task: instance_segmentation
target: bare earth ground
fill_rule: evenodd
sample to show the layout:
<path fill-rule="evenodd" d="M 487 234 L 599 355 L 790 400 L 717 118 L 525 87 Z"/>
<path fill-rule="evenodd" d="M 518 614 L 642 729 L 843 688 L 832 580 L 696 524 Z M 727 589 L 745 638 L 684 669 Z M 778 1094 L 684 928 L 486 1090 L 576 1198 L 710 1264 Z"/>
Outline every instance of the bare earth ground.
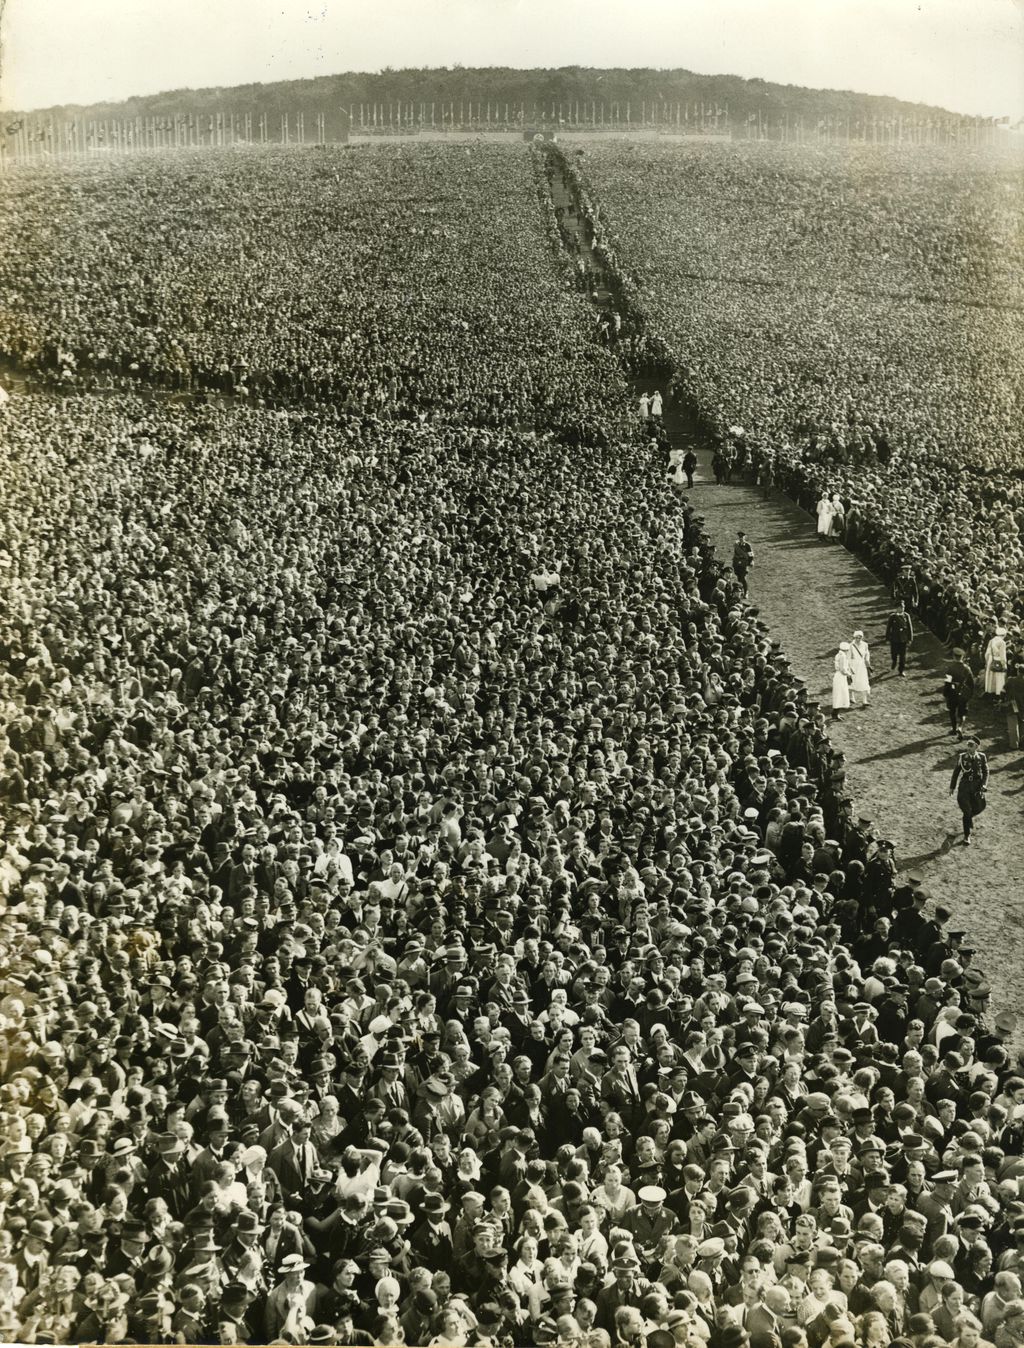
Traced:
<path fill-rule="evenodd" d="M 729 560 L 737 529 L 744 528 L 755 551 L 755 565 L 749 578 L 750 596 L 812 696 L 829 708 L 833 657 L 839 641 L 861 628 L 870 646 L 875 674 L 870 708 L 852 710 L 830 726 L 832 741 L 847 755 L 848 787 L 859 814 L 872 819 L 895 842 L 899 871 L 920 871 L 929 900 L 947 905 L 976 953 L 974 964 L 985 972 L 993 988 L 992 1011 L 1014 1010 L 1021 1021 L 1014 1047 L 1024 1049 L 1024 866 L 1020 860 L 1024 810 L 1024 755 L 1008 746 L 1004 717 L 976 694 L 968 727 L 980 736 L 991 770 L 988 810 L 976 821 L 974 844 L 963 848 L 959 812 L 947 791 L 957 752 L 939 690 L 949 661 L 945 647 L 926 629 L 915 637 L 904 680 L 890 674 L 884 626 L 892 605 L 886 587 L 840 544 L 818 542 L 812 517 L 777 492 L 766 503 L 757 489 L 745 484 L 717 487 L 704 452 L 700 468 L 691 498 L 722 558 Z"/>

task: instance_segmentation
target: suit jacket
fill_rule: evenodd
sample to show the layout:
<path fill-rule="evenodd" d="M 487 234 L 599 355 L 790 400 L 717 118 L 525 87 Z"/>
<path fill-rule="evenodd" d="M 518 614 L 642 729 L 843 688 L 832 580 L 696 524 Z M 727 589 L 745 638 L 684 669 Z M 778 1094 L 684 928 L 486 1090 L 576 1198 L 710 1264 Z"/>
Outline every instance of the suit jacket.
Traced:
<path fill-rule="evenodd" d="M 174 1165 L 169 1166 L 162 1160 L 156 1162 L 149 1170 L 145 1185 L 145 1191 L 149 1197 L 159 1197 L 164 1199 L 173 1219 L 180 1220 L 191 1205 L 192 1184 L 190 1166 L 181 1158 Z"/>
<path fill-rule="evenodd" d="M 446 1015 L 451 1002 L 457 985 L 465 981 L 465 974 L 456 975 L 444 967 L 430 975 L 428 982 L 429 991 L 435 996 L 439 1010 L 442 1015 Z"/>
<path fill-rule="evenodd" d="M 397 1080 L 389 1084 L 382 1079 L 374 1084 L 367 1093 L 368 1098 L 382 1100 L 388 1110 L 396 1108 L 408 1111 L 410 1107 L 410 1099 L 408 1090 L 401 1080 Z"/>
<path fill-rule="evenodd" d="M 215 1177 L 217 1168 L 223 1161 L 223 1155 L 216 1156 L 208 1146 L 200 1154 L 194 1163 L 192 1170 L 194 1181 L 197 1186 Z"/>
<path fill-rule="evenodd" d="M 601 1096 L 613 1110 L 619 1113 L 629 1128 L 637 1121 L 641 1106 L 639 1092 L 634 1070 L 631 1065 L 624 1077 L 614 1071 L 607 1071 L 601 1081 Z"/>
<path fill-rule="evenodd" d="M 288 1222 L 282 1228 L 275 1242 L 269 1226 L 259 1240 L 267 1261 L 267 1273 L 274 1277 L 282 1260 L 289 1254 L 304 1254 L 302 1238 L 300 1232 Z"/>
<path fill-rule="evenodd" d="M 638 1308 L 642 1299 L 650 1290 L 651 1284 L 641 1277 L 634 1277 L 628 1287 L 623 1292 L 616 1283 L 604 1288 L 598 1293 L 596 1301 L 595 1327 L 606 1330 L 610 1335 L 615 1335 L 615 1312 L 622 1306 L 632 1306 Z"/>
<path fill-rule="evenodd" d="M 451 1268 L 454 1258 L 452 1233 L 447 1221 L 433 1227 L 429 1222 L 425 1222 L 415 1228 L 410 1237 L 410 1247 L 424 1265 L 433 1269 Z"/>
<path fill-rule="evenodd" d="M 259 1144 L 268 1152 L 268 1156 L 283 1143 L 291 1138 L 291 1129 L 279 1120 L 275 1120 L 264 1129 L 259 1138 Z"/>
<path fill-rule="evenodd" d="M 44 1250 L 34 1262 L 29 1263 L 21 1250 L 16 1254 L 12 1262 L 18 1271 L 18 1280 L 24 1292 L 28 1293 L 37 1291 L 49 1269 L 50 1260 L 48 1252 Z"/>
<path fill-rule="evenodd" d="M 319 1156 L 313 1143 L 306 1143 L 299 1149 L 290 1139 L 278 1146 L 268 1155 L 267 1166 L 274 1171 L 286 1196 L 303 1193 L 307 1187 L 309 1175 L 319 1164 Z"/>
<path fill-rule="evenodd" d="M 783 1327 L 778 1317 L 764 1304 L 760 1302 L 749 1309 L 741 1304 L 733 1308 L 731 1312 L 735 1323 L 745 1330 L 749 1336 L 765 1333 L 779 1334 Z"/>
<path fill-rule="evenodd" d="M 256 888 L 259 882 L 258 867 L 255 863 L 250 870 L 242 863 L 237 863 L 231 867 L 227 877 L 225 901 L 232 904 L 237 904 L 241 890 L 249 886 Z"/>

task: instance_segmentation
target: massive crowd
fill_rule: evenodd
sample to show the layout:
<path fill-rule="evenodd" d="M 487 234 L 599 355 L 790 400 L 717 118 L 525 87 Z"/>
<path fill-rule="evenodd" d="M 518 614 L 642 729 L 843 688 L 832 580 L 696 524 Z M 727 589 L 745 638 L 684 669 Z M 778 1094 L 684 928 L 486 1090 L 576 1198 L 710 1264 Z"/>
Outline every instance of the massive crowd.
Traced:
<path fill-rule="evenodd" d="M 680 393 L 694 401 L 720 438 L 741 427 L 748 464 L 769 455 L 775 480 L 810 508 L 824 490 L 841 495 L 849 523 L 849 540 L 891 579 L 908 563 L 916 574 L 928 622 L 972 654 L 976 667 L 997 622 L 1007 627 L 1017 658 L 1024 647 L 1024 442 L 1021 438 L 1024 359 L 1021 282 L 1024 191 L 1018 158 L 989 149 L 970 155 L 948 149 L 595 143 L 581 159 L 570 157 L 596 229 L 598 251 L 623 281 L 627 299 L 671 348 Z"/>
<path fill-rule="evenodd" d="M 0 190 L 0 353 L 37 376 L 57 372 L 70 387 L 146 381 L 177 389 L 241 392 L 266 400 L 325 399 L 354 413 L 560 430 L 601 438 L 603 351 L 578 348 L 573 310 L 563 304 L 563 279 L 543 243 L 554 226 L 538 203 L 544 187 L 536 158 L 516 143 L 504 145 L 385 144 L 327 151 L 248 147 L 220 154 L 198 151 L 13 167 Z"/>
<path fill-rule="evenodd" d="M 970 948 L 913 876 L 899 877 L 885 832 L 855 815 L 820 712 L 669 480 L 658 438 L 622 435 L 578 452 L 550 431 L 332 408 L 90 395 L 15 394 L 3 408 L 0 562 L 5 832 L 0 872 L 0 1336 L 21 1342 L 570 1345 L 574 1348 L 775 1348 L 1024 1343 L 1023 1075 Z M 610 353 L 585 351 L 589 319 L 565 272 L 551 308 L 572 343 L 536 333 L 543 395 L 576 380 L 601 426 L 626 425 L 632 408 Z M 532 266 L 559 276 L 539 204 Z M 487 364 L 458 371 L 470 403 L 492 377 Z M 525 353 L 534 337 L 511 307 L 508 352 Z"/>

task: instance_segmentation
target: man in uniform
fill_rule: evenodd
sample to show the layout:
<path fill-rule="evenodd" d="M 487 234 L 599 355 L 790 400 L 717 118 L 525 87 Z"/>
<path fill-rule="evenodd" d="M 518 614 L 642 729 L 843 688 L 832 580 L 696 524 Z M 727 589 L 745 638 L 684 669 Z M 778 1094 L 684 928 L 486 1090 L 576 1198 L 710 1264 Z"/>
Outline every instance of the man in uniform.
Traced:
<path fill-rule="evenodd" d="M 954 659 L 950 667 L 948 676 L 950 692 L 944 691 L 951 722 L 951 733 L 955 734 L 958 740 L 963 740 L 963 726 L 969 711 L 969 705 L 975 689 L 975 680 L 973 672 L 966 662 L 963 651 L 957 648 L 954 652 Z"/>
<path fill-rule="evenodd" d="M 668 1193 L 658 1185 L 645 1185 L 637 1191 L 639 1202 L 624 1215 L 620 1225 L 632 1235 L 638 1252 L 645 1258 L 651 1258 L 663 1237 L 676 1229 L 677 1224 L 674 1214 L 663 1207 Z"/>
<path fill-rule="evenodd" d="M 733 570 L 742 588 L 744 596 L 748 594 L 747 574 L 753 563 L 754 555 L 752 547 L 747 540 L 745 532 L 739 531 L 733 548 L 732 565 Z"/>
<path fill-rule="evenodd" d="M 913 623 L 903 600 L 899 600 L 894 611 L 890 613 L 886 624 L 885 635 L 889 645 L 891 657 L 891 669 L 898 672 L 899 677 L 904 677 L 906 655 L 914 636 Z"/>
<path fill-rule="evenodd" d="M 643 1297 L 650 1289 L 650 1284 L 640 1276 L 640 1262 L 633 1253 L 625 1253 L 612 1262 L 614 1282 L 600 1291 L 596 1303 L 595 1328 L 606 1330 L 610 1334 L 614 1333 L 616 1311 L 623 1306 L 639 1307 Z"/>

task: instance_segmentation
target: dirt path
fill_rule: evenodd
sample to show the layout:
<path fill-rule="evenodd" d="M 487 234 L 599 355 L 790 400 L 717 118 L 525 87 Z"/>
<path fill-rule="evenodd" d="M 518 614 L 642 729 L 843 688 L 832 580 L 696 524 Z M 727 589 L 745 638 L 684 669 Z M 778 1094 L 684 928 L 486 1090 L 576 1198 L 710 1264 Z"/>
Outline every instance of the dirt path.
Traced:
<path fill-rule="evenodd" d="M 859 814 L 872 819 L 896 844 L 900 872 L 919 871 L 930 901 L 948 906 L 976 952 L 975 962 L 992 984 L 994 1009 L 1015 1011 L 1021 1021 L 1016 1048 L 1024 1048 L 1024 876 L 1020 845 L 1024 830 L 1024 756 L 1007 743 L 1004 717 L 976 695 L 969 727 L 980 736 L 991 770 L 988 811 L 977 820 L 973 847 L 962 847 L 959 814 L 947 791 L 957 752 L 939 690 L 949 662 L 946 648 L 926 629 L 915 638 L 904 680 L 891 674 L 883 633 L 891 602 L 885 586 L 840 544 L 818 542 L 812 517 L 777 492 L 767 503 L 752 485 L 716 486 L 705 449 L 697 447 L 702 466 L 691 496 L 721 557 L 729 558 L 737 529 L 747 532 L 757 557 L 750 578 L 750 596 L 812 696 L 829 706 L 833 657 L 838 643 L 860 628 L 871 648 L 876 680 L 869 708 L 852 710 L 829 728 L 833 743 L 847 754 L 848 787 Z"/>

